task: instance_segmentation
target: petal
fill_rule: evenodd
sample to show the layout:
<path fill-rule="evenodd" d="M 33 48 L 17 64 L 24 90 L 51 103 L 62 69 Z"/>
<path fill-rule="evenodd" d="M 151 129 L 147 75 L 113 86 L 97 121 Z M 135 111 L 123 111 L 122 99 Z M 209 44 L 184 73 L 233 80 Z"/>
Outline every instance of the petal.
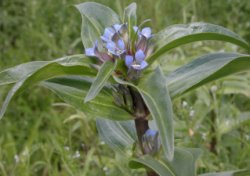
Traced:
<path fill-rule="evenodd" d="M 125 50 L 125 44 L 123 40 L 121 39 L 119 39 L 117 43 L 119 48 L 119 49 L 124 50 Z"/>
<path fill-rule="evenodd" d="M 125 63 L 127 67 L 131 67 L 131 66 L 133 62 L 133 56 L 129 55 L 126 55 L 125 58 Z"/>
<path fill-rule="evenodd" d="M 148 65 L 149 64 L 145 61 L 142 61 L 140 66 L 140 70 L 141 70 L 147 67 Z"/>
<path fill-rule="evenodd" d="M 141 34 L 147 38 L 147 39 L 151 37 L 151 28 L 147 27 L 145 27 L 144 29 L 143 27 Z"/>
<path fill-rule="evenodd" d="M 85 55 L 88 56 L 96 56 L 95 53 L 95 49 L 93 48 L 89 48 L 85 49 Z"/>
<path fill-rule="evenodd" d="M 135 54 L 135 56 L 136 62 L 140 64 L 145 58 L 145 55 L 143 51 L 142 50 L 138 50 Z"/>
<path fill-rule="evenodd" d="M 145 36 L 141 35 L 139 38 L 139 40 L 136 45 L 136 49 L 138 50 L 142 50 L 144 52 L 147 50 L 148 44 L 147 38 Z"/>
<path fill-rule="evenodd" d="M 122 24 L 119 30 L 119 32 L 122 36 L 123 34 L 128 32 L 128 29 L 127 24 Z"/>
<path fill-rule="evenodd" d="M 114 42 L 110 41 L 109 41 L 106 46 L 106 48 L 110 51 L 114 51 L 116 47 L 116 44 Z"/>
<path fill-rule="evenodd" d="M 147 137 L 153 137 L 157 135 L 159 133 L 157 131 L 150 129 L 148 129 L 145 134 Z"/>
<path fill-rule="evenodd" d="M 105 28 L 104 33 L 102 37 L 103 38 L 107 40 L 110 40 L 113 36 L 115 33 L 114 29 L 110 28 Z"/>
<path fill-rule="evenodd" d="M 118 24 L 114 24 L 113 27 L 117 33 L 119 31 L 122 25 Z"/>
<path fill-rule="evenodd" d="M 135 32 L 137 32 L 138 31 L 138 27 L 137 26 L 133 26 L 134 33 Z"/>

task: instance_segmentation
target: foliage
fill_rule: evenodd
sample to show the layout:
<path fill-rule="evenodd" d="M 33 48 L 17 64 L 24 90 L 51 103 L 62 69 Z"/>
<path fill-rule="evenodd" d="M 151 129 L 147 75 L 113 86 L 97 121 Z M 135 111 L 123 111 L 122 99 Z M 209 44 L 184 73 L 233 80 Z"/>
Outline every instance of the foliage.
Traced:
<path fill-rule="evenodd" d="M 146 119 L 151 119 L 159 133 L 163 151 L 165 155 L 162 157 L 162 150 L 158 151 L 157 156 L 142 156 L 138 145 L 131 146 L 132 141 L 141 142 L 140 136 L 131 135 L 127 129 L 135 129 L 134 123 L 119 122 L 115 122 L 108 120 L 97 121 L 97 128 L 103 140 L 113 148 L 117 152 L 122 151 L 120 155 L 122 154 L 125 148 L 128 155 L 126 161 L 132 156 L 130 164 L 131 168 L 145 167 L 150 175 L 150 168 L 160 175 L 182 175 L 188 173 L 195 175 L 195 164 L 189 161 L 191 157 L 195 163 L 198 155 L 195 151 L 190 149 L 176 148 L 174 153 L 173 132 L 173 122 L 177 123 L 172 114 L 172 105 L 169 97 L 173 100 L 194 89 L 202 85 L 227 75 L 249 69 L 249 55 L 245 54 L 231 53 L 222 53 L 205 55 L 175 70 L 164 72 L 167 68 L 161 67 L 156 67 L 156 60 L 161 61 L 160 56 L 164 57 L 165 53 L 171 49 L 190 42 L 210 39 L 230 42 L 245 48 L 249 49 L 248 44 L 236 34 L 219 26 L 201 23 L 196 23 L 186 26 L 165 28 L 166 31 L 171 30 L 170 32 L 159 32 L 154 39 L 156 40 L 154 53 L 146 59 L 150 66 L 141 72 L 141 76 L 135 81 L 128 80 L 125 82 L 126 77 L 117 75 L 116 68 L 120 69 L 119 64 L 117 68 L 108 62 L 105 62 L 100 68 L 95 59 L 84 56 L 78 56 L 66 57 L 58 60 L 46 62 L 35 62 L 26 64 L 5 70 L 0 73 L 1 79 L 1 85 L 15 84 L 8 94 L 0 114 L 3 115 L 9 102 L 15 94 L 36 83 L 42 81 L 40 84 L 50 89 L 60 96 L 63 100 L 84 112 L 88 118 L 108 118 L 114 120 L 122 120 L 138 118 L 136 109 L 129 109 L 128 100 L 129 97 L 124 97 L 128 92 L 119 92 L 123 89 L 117 85 L 130 89 L 133 88 L 134 93 L 138 92 L 151 114 L 146 114 Z M 93 38 L 100 36 L 102 31 L 107 27 L 117 22 L 120 18 L 111 10 L 102 10 L 108 8 L 95 3 L 84 3 L 78 6 L 82 15 L 83 19 L 82 31 L 84 31 L 87 26 Z M 212 127 L 212 131 L 216 137 L 217 142 L 222 140 L 224 134 L 228 133 L 229 129 L 222 130 L 223 128 L 218 127 L 214 128 L 213 124 L 220 125 L 216 121 L 220 115 L 215 105 L 209 111 L 215 114 L 215 118 L 211 118 Z M 113 129 L 117 128 L 115 133 L 119 134 L 120 129 L 125 137 L 113 136 L 102 129 L 102 124 L 109 126 Z M 131 5 L 126 9 L 124 14 L 129 16 L 122 19 L 135 19 L 135 5 Z M 82 37 L 85 48 L 91 47 L 94 40 L 87 41 L 89 34 L 85 32 L 82 32 Z M 239 123 L 248 121 L 248 112 L 241 112 Z M 97 9 L 95 16 L 91 15 L 89 8 Z M 118 90 L 118 99 L 115 99 L 116 105 L 112 96 Z M 186 171 L 185 162 L 189 162 L 191 170 Z M 211 152 L 217 154 L 218 149 L 214 149 L 210 146 Z M 130 142 L 122 142 L 126 137 L 130 137 Z M 87 95 L 88 98 L 84 100 L 90 102 L 83 104 L 83 98 Z M 95 68 L 98 71 L 97 78 L 93 78 L 96 73 Z M 87 17 L 93 17 L 87 20 L 87 25 L 84 25 Z M 212 93 L 213 99 L 216 102 L 215 93 Z M 219 134 L 216 134 L 216 128 L 220 129 Z M 192 128 L 189 128 L 190 135 L 192 136 Z M 248 171 L 235 171 L 242 172 L 248 175 Z M 91 156 L 94 151 L 87 152 Z M 107 19 L 103 13 L 110 16 Z M 89 167 L 86 163 L 83 167 Z M 82 174 L 86 174 L 85 168 Z M 234 172 L 228 172 L 231 176 Z M 210 140 L 213 141 L 213 135 Z M 184 30 L 187 28 L 188 33 Z M 132 29 L 129 25 L 128 29 Z M 182 166 L 179 171 L 180 164 Z"/>

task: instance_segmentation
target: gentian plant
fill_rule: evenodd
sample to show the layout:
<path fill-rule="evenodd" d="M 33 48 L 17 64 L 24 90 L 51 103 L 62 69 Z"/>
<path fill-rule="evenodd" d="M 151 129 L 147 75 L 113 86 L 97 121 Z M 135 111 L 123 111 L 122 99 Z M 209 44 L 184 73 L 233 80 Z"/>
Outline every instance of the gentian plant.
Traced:
<path fill-rule="evenodd" d="M 174 147 L 174 122 L 172 104 L 171 100 L 204 84 L 230 74 L 250 69 L 250 55 L 235 53 L 213 53 L 202 56 L 179 68 L 169 73 L 164 73 L 156 60 L 172 49 L 188 43 L 205 40 L 215 40 L 229 42 L 250 51 L 249 44 L 232 31 L 216 25 L 205 23 L 180 24 L 170 26 L 157 33 L 152 33 L 151 28 L 147 27 L 148 20 L 137 24 L 136 13 L 136 4 L 132 3 L 125 9 L 122 19 L 110 8 L 94 2 L 88 2 L 76 5 L 82 17 L 82 26 L 81 35 L 85 54 L 67 56 L 51 61 L 36 61 L 19 65 L 0 72 L 0 85 L 14 84 L 2 105 L 0 116 L 3 117 L 7 107 L 12 98 L 27 88 L 37 83 L 50 89 L 66 102 L 81 110 L 87 115 L 96 119 L 96 124 L 99 134 L 103 141 L 129 161 L 130 169 L 144 168 L 148 176 L 196 176 L 195 162 L 201 152 L 199 149 Z M 250 171 L 244 170 L 205 174 L 200 176 L 229 176 L 239 174 L 248 176 Z"/>

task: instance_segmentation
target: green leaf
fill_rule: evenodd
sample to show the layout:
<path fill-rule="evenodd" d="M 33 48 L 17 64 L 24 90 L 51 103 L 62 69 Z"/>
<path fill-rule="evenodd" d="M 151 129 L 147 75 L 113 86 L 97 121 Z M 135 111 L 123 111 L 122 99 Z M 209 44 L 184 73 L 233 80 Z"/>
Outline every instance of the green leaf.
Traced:
<path fill-rule="evenodd" d="M 105 28 L 113 25 L 120 22 L 119 16 L 111 9 L 109 7 L 93 2 L 85 2 L 87 3 L 83 3 L 76 5 L 77 10 L 78 9 L 81 14 L 82 18 L 82 22 L 81 35 L 83 44 L 85 48 L 91 48 L 96 40 L 98 40 L 104 31 Z"/>
<path fill-rule="evenodd" d="M 145 166 L 151 169 L 161 176 L 177 176 L 176 174 L 169 164 L 167 164 L 162 161 L 154 159 L 152 156 L 146 155 L 141 156 L 143 157 L 131 159 L 130 163 L 129 164 L 130 167 L 135 169 L 143 167 L 145 167 Z"/>
<path fill-rule="evenodd" d="M 87 63 L 90 64 L 94 63 L 94 60 L 83 55 L 73 55 L 75 56 L 70 56 L 61 58 L 51 61 L 38 61 L 30 62 L 18 65 L 14 67 L 10 68 L 7 69 L 0 72 L 0 86 L 3 85 L 14 83 L 20 80 L 36 71 L 41 68 L 49 64 L 56 62 L 63 65 L 67 66 L 68 65 L 86 65 Z"/>
<path fill-rule="evenodd" d="M 225 172 L 213 173 L 209 173 L 198 175 L 201 176 L 249 176 L 250 172 L 250 170 L 240 170 L 236 171 L 229 171 Z"/>
<path fill-rule="evenodd" d="M 212 24 L 199 22 L 197 23 L 193 23 L 185 25 L 186 24 L 179 24 L 170 26 L 156 34 L 154 38 L 155 45 L 156 47 L 156 51 L 147 59 L 148 63 L 152 63 L 154 61 L 160 56 L 170 50 L 181 45 L 197 41 L 210 40 L 215 40 L 229 42 L 235 44 L 244 48 L 250 51 L 250 47 L 248 43 L 239 36 L 233 32 L 223 27 Z"/>
<path fill-rule="evenodd" d="M 105 119 L 97 119 L 96 121 L 98 133 L 103 141 L 108 145 L 115 151 L 117 151 L 124 155 L 131 155 L 131 150 L 134 144 L 137 140 L 135 125 L 133 120 L 127 121 L 117 121 Z"/>
<path fill-rule="evenodd" d="M 3 103 L 0 113 L 0 119 L 2 118 L 6 110 L 9 103 L 13 97 L 27 88 L 41 81 L 46 80 L 53 77 L 61 75 L 81 75 L 94 76 L 96 72 L 93 68 L 91 68 L 89 64 L 83 63 L 84 59 L 82 55 L 78 55 L 80 56 L 68 56 L 63 59 L 57 60 L 53 62 L 49 62 L 46 64 L 42 64 L 43 66 L 35 67 L 38 69 L 31 68 L 31 70 L 26 72 L 27 73 L 29 72 L 29 74 L 24 74 L 22 75 L 21 80 L 17 81 L 16 83 L 8 93 Z M 19 72 L 20 72 L 24 69 L 20 69 Z M 15 80 L 11 80 L 12 82 Z M 15 74 L 18 73 L 17 71 Z"/>
<path fill-rule="evenodd" d="M 115 77 L 114 78 L 118 83 L 122 84 L 126 84 L 135 87 L 140 93 L 142 97 L 153 117 L 157 125 L 163 149 L 165 156 L 170 160 L 174 159 L 173 158 L 174 150 L 174 141 L 173 120 L 172 103 L 167 89 L 166 84 L 165 78 L 162 72 L 159 67 L 152 72 L 146 75 L 145 74 L 141 80 L 140 78 L 138 85 L 136 86 L 130 83 L 128 83 L 119 79 Z"/>
<path fill-rule="evenodd" d="M 68 76 L 66 77 L 54 78 L 44 82 L 42 82 L 42 85 L 48 88 L 54 92 L 63 100 L 69 104 L 82 111 L 87 115 L 91 117 L 98 118 L 104 118 L 114 120 L 130 120 L 134 117 L 126 111 L 119 107 L 114 104 L 112 96 L 112 92 L 107 88 L 103 88 L 96 98 L 88 103 L 84 103 L 82 100 L 82 97 L 85 97 L 93 80 L 82 76 Z"/>
<path fill-rule="evenodd" d="M 245 55 L 234 53 L 216 53 L 214 54 L 210 54 L 200 57 L 189 63 L 177 69 L 166 76 L 166 80 L 169 90 L 171 97 L 175 97 L 183 94 L 197 87 L 205 84 L 209 82 L 228 75 L 245 70 L 250 69 L 250 55 Z"/>
<path fill-rule="evenodd" d="M 104 86 L 107 81 L 108 80 L 115 69 L 116 67 L 116 63 L 110 62 L 111 61 L 107 61 L 103 63 L 92 85 L 91 86 L 89 91 L 87 95 L 84 100 L 85 103 L 95 98 Z"/>
<path fill-rule="evenodd" d="M 161 176 L 195 176 L 196 174 L 195 168 L 195 164 L 197 157 L 197 152 L 201 150 L 195 149 L 196 150 L 192 149 L 190 150 L 188 149 L 176 148 L 175 151 L 174 155 L 174 159 L 170 162 L 163 159 L 162 160 L 153 158 L 152 156 L 146 155 L 143 156 L 139 158 L 134 159 L 133 158 L 129 164 L 131 168 L 136 168 L 145 167 L 145 166 L 151 169 L 157 173 Z M 195 151 L 195 154 L 192 153 Z"/>
<path fill-rule="evenodd" d="M 125 8 L 124 12 L 124 16 L 123 23 L 126 23 L 127 22 L 129 26 L 133 26 L 132 27 L 136 25 L 137 25 L 137 18 L 136 13 L 137 7 L 136 3 L 132 2 L 134 3 L 131 3 L 130 5 Z"/>
<path fill-rule="evenodd" d="M 136 3 L 131 3 L 130 5 L 125 8 L 124 12 L 123 23 L 128 23 L 129 32 L 129 36 L 131 39 L 133 31 L 133 26 L 136 26 L 137 24 L 137 18 L 136 13 L 137 7 Z"/>

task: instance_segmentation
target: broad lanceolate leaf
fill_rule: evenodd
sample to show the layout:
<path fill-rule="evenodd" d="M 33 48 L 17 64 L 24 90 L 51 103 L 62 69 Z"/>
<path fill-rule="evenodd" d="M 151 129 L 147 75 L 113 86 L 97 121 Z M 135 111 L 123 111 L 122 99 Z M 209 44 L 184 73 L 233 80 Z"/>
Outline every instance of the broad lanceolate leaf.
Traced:
<path fill-rule="evenodd" d="M 133 119 L 132 115 L 123 109 L 116 106 L 113 101 L 111 92 L 109 89 L 105 88 L 100 92 L 96 98 L 88 103 L 84 103 L 82 100 L 82 97 L 85 97 L 93 80 L 82 76 L 68 76 L 66 77 L 54 78 L 50 80 L 43 82 L 42 85 L 48 88 L 57 94 L 62 100 L 82 111 L 87 115 L 96 118 L 103 118 L 115 120 L 129 120 Z"/>
<path fill-rule="evenodd" d="M 133 120 L 127 121 L 117 121 L 105 119 L 98 119 L 96 120 L 97 128 L 98 132 L 102 140 L 107 144 L 115 151 L 117 151 L 125 155 L 131 155 L 131 152 L 128 150 L 131 150 L 134 144 L 137 140 L 136 130 L 135 127 L 134 122 Z"/>
<path fill-rule="evenodd" d="M 54 63 L 58 63 L 62 65 L 68 66 L 73 65 L 84 65 L 94 63 L 94 60 L 89 58 L 87 58 L 83 55 L 73 55 L 75 56 L 71 56 L 65 57 L 50 61 L 35 61 L 22 64 L 16 66 L 11 68 L 9 68 L 0 72 L 0 86 L 3 85 L 14 83 L 20 80 L 36 71 L 41 68 L 49 64 Z"/>
<path fill-rule="evenodd" d="M 170 50 L 183 44 L 185 44 L 196 41 L 211 40 L 215 40 L 229 42 L 250 50 L 250 47 L 248 43 L 239 36 L 233 32 L 223 27 L 212 24 L 206 23 L 192 23 L 187 25 L 183 24 L 179 24 L 170 26 L 156 34 L 154 38 L 156 49 L 155 53 L 148 58 L 147 62 L 151 63 L 155 60 L 161 55 Z"/>
<path fill-rule="evenodd" d="M 92 85 L 91 86 L 89 91 L 87 95 L 84 100 L 85 103 L 95 98 L 101 90 L 105 85 L 107 81 L 110 77 L 114 70 L 116 66 L 116 63 L 110 62 L 111 61 L 107 61 L 103 63 Z"/>
<path fill-rule="evenodd" d="M 116 81 L 121 84 L 127 84 L 136 88 L 140 93 L 147 106 L 153 117 L 156 123 L 158 128 L 161 141 L 163 150 L 166 156 L 169 160 L 173 160 L 174 148 L 174 142 L 173 119 L 172 104 L 166 85 L 165 77 L 159 67 L 157 69 L 150 73 L 144 76 L 139 82 L 137 86 L 134 85 L 115 78 Z"/>
<path fill-rule="evenodd" d="M 2 118 L 10 101 L 15 95 L 38 82 L 49 79 L 50 78 L 61 75 L 77 75 L 94 76 L 96 72 L 88 63 L 84 63 L 84 57 L 81 55 L 77 56 L 68 56 L 62 59 L 57 60 L 53 62 L 49 62 L 46 64 L 42 63 L 42 66 L 40 66 L 36 65 L 36 69 L 32 68 L 31 67 L 30 71 L 26 71 L 27 74 L 22 74 L 22 76 L 18 78 L 14 76 L 20 71 L 24 70 L 19 66 L 19 70 L 17 69 L 18 67 L 13 68 L 14 72 L 13 71 L 14 79 L 10 79 L 9 83 L 10 82 L 14 82 L 18 80 L 16 83 L 8 93 L 3 103 L 2 108 L 0 112 L 0 118 Z M 1 72 L 4 73 L 1 75 L 6 75 L 11 69 L 10 69 L 5 72 Z M 24 65 L 26 69 L 29 68 L 26 63 L 26 65 Z M 8 84 L 8 81 L 4 82 Z"/>
<path fill-rule="evenodd" d="M 179 148 L 177 148 L 176 147 L 173 161 L 170 162 L 163 159 L 164 160 L 154 159 L 153 157 L 146 155 L 136 159 L 132 159 L 130 163 L 129 162 L 130 167 L 135 168 L 141 167 L 145 167 L 145 166 L 153 170 L 161 176 L 195 176 L 196 174 L 195 168 L 195 164 L 197 157 L 193 153 L 188 150 Z"/>
<path fill-rule="evenodd" d="M 105 27 L 108 27 L 120 22 L 119 16 L 111 9 L 110 8 L 95 2 L 85 2 L 87 3 L 83 3 L 76 5 L 76 7 L 79 11 L 81 13 L 82 19 L 82 24 L 81 35 L 83 44 L 85 48 L 89 48 L 93 46 L 94 42 L 101 36 L 104 31 Z"/>
<path fill-rule="evenodd" d="M 166 76 L 167 86 L 168 86 L 171 97 L 174 97 L 182 94 L 204 84 L 222 77 L 238 72 L 250 69 L 250 55 L 244 55 L 233 53 L 216 53 L 214 54 L 209 54 L 201 57 L 183 66 L 172 72 Z"/>
<path fill-rule="evenodd" d="M 240 170 L 236 171 L 230 171 L 224 172 L 212 173 L 202 174 L 198 176 L 249 176 L 250 174 L 250 170 Z"/>

